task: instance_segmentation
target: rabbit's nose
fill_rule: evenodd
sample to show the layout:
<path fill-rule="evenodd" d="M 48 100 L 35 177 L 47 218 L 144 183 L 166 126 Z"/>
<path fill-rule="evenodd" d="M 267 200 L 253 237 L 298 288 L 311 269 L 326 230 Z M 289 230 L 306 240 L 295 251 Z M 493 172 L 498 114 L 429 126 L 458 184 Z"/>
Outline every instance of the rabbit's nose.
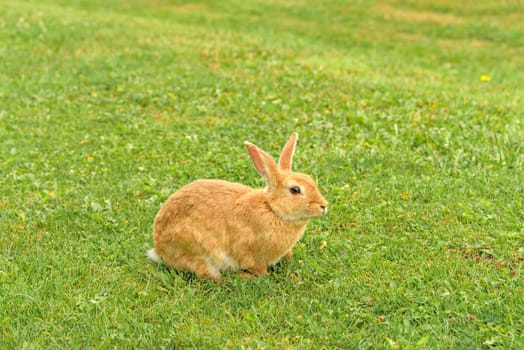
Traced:
<path fill-rule="evenodd" d="M 320 206 L 320 207 L 322 211 L 323 214 L 326 214 L 327 212 L 327 206 L 323 205 Z"/>

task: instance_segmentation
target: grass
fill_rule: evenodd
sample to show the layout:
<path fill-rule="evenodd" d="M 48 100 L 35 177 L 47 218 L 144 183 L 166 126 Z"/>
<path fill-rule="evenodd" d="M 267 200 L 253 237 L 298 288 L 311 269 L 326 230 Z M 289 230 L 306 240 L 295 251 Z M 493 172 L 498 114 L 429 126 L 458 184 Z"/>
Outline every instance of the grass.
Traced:
<path fill-rule="evenodd" d="M 460 3 L 452 1 L 328 1 L 313 5 L 306 1 L 83 1 L 46 0 L 40 1 L 0 1 L 0 349 L 81 348 L 224 348 L 414 348 L 490 348 L 521 349 L 524 345 L 524 150 L 523 146 L 524 6 L 520 1 Z M 314 175 L 331 206 L 329 216 L 311 223 L 292 260 L 279 265 L 266 277 L 248 281 L 230 275 L 219 285 L 151 264 L 144 255 L 152 244 L 152 220 L 162 202 L 177 188 L 197 178 L 220 178 L 262 187 L 241 143 L 248 139 L 275 155 L 294 130 L 301 134 L 294 168 Z"/>

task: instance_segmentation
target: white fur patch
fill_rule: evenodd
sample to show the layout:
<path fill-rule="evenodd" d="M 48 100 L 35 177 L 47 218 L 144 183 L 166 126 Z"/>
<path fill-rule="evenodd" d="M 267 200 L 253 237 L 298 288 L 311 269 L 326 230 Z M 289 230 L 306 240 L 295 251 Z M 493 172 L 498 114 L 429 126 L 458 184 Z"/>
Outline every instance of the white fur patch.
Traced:
<path fill-rule="evenodd" d="M 222 251 L 221 253 L 220 251 L 220 257 L 221 263 L 220 270 L 223 271 L 230 269 L 232 270 L 236 270 L 240 267 L 239 266 L 238 262 L 234 260 L 231 256 Z"/>
<path fill-rule="evenodd" d="M 147 253 L 147 257 L 151 260 L 157 263 L 161 264 L 163 263 L 162 259 L 156 252 L 154 248 L 152 249 L 150 249 Z"/>
<path fill-rule="evenodd" d="M 225 271 L 230 269 L 234 271 L 234 270 L 238 270 L 239 266 L 238 262 L 236 261 L 230 256 L 223 251 L 220 251 L 215 255 L 211 257 L 205 257 L 204 260 L 205 260 L 209 270 L 213 273 L 218 273 L 219 275 L 221 271 Z"/>
<path fill-rule="evenodd" d="M 212 276 L 217 278 L 221 276 L 220 271 L 214 263 L 209 257 L 203 257 L 203 259 L 205 262 L 208 269 L 208 270 Z"/>

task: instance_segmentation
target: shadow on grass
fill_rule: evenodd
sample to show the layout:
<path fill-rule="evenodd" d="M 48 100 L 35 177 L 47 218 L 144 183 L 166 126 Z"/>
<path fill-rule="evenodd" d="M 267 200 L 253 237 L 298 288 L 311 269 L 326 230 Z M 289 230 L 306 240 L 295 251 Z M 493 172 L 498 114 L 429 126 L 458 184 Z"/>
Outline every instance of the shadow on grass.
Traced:
<path fill-rule="evenodd" d="M 268 268 L 268 274 L 264 276 L 248 278 L 240 276 L 243 273 L 250 274 L 246 271 L 227 271 L 222 273 L 222 280 L 218 283 L 211 280 L 204 279 L 197 277 L 194 273 L 185 271 L 180 271 L 172 267 L 157 263 L 151 262 L 150 264 L 155 271 L 153 275 L 151 276 L 160 281 L 163 285 L 169 289 L 171 289 L 176 280 L 182 281 L 188 285 L 199 285 L 208 284 L 211 286 L 231 284 L 238 284 L 238 281 L 245 282 L 266 280 L 270 279 L 277 282 L 287 278 L 290 262 L 283 260 Z"/>

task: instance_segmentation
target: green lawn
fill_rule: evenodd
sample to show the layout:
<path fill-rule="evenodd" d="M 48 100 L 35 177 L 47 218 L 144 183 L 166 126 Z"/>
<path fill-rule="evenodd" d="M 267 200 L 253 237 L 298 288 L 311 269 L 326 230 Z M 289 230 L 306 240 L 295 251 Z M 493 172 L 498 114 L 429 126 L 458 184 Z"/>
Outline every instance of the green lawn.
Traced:
<path fill-rule="evenodd" d="M 56 0 L 0 1 L 0 349 L 187 349 L 243 349 L 320 349 L 353 348 L 432 349 L 524 348 L 524 13 L 523 1 L 282 1 Z M 242 143 L 247 139 L 275 155 L 293 130 L 300 133 L 294 169 L 314 175 L 331 208 L 328 216 L 311 222 L 291 261 L 280 263 L 264 278 L 245 280 L 230 273 L 220 285 L 150 263 L 144 255 L 152 245 L 152 223 L 159 206 L 179 187 L 198 178 L 220 178 L 263 187 Z"/>

